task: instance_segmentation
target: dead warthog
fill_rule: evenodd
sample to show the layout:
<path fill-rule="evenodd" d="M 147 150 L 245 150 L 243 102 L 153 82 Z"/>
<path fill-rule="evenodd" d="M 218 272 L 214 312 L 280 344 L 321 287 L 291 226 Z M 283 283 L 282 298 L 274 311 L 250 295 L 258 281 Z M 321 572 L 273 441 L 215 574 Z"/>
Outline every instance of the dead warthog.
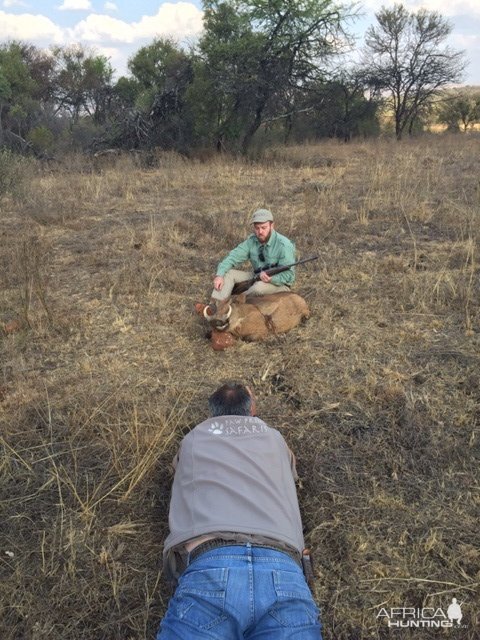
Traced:
<path fill-rule="evenodd" d="M 302 297 L 292 292 L 283 292 L 262 296 L 251 296 L 247 297 L 243 294 L 224 301 L 213 301 L 208 305 L 197 303 L 195 307 L 197 312 L 205 317 L 212 330 L 211 339 L 214 350 L 222 350 L 234 344 L 237 338 L 250 341 L 257 341 L 265 339 L 268 335 L 284 333 L 297 326 L 311 315 L 308 306 Z"/>

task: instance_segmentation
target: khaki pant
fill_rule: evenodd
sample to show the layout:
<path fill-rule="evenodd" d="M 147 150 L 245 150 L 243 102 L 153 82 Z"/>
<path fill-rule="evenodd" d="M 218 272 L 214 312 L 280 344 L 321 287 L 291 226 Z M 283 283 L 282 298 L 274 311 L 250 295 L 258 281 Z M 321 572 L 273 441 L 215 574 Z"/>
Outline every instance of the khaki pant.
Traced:
<path fill-rule="evenodd" d="M 224 300 L 230 297 L 235 284 L 253 278 L 254 274 L 250 272 L 231 269 L 225 274 L 223 288 L 219 291 L 214 289 L 211 298 L 218 300 Z M 257 296 L 264 295 L 286 291 L 290 291 L 289 287 L 285 285 L 276 285 L 269 283 L 265 283 L 261 281 L 257 281 L 246 291 L 246 295 L 255 295 Z"/>

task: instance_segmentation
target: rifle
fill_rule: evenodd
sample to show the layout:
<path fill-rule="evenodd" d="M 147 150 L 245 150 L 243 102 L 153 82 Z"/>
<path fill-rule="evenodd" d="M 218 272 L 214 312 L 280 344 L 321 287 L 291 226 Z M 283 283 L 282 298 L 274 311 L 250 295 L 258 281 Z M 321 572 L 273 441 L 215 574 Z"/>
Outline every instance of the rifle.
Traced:
<path fill-rule="evenodd" d="M 264 270 L 267 275 L 272 276 L 287 270 L 295 266 L 318 259 L 320 256 L 315 256 L 306 258 L 287 265 L 278 266 L 269 268 Z M 236 295 L 244 292 L 252 286 L 256 282 L 260 281 L 260 272 L 252 278 L 248 280 L 236 283 L 233 288 L 232 295 Z"/>

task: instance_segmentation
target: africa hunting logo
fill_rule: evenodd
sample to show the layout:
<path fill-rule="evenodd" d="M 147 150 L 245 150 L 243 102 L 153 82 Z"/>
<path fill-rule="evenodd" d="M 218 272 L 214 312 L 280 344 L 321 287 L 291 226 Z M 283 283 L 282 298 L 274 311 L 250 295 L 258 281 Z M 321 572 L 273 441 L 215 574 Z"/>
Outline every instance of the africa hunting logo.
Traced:
<path fill-rule="evenodd" d="M 405 607 L 381 608 L 376 616 L 377 620 L 383 620 L 387 623 L 388 627 L 395 628 L 447 628 L 457 626 L 461 626 L 462 614 L 461 605 L 464 603 L 458 603 L 456 598 L 452 598 L 452 600 L 445 612 L 441 607 L 426 607 L 423 608 Z"/>

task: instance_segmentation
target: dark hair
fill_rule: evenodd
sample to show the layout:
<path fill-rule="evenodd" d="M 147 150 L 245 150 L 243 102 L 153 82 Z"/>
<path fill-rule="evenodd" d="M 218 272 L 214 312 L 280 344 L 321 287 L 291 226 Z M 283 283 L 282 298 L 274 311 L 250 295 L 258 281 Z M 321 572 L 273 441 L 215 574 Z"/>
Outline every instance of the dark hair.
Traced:
<path fill-rule="evenodd" d="M 209 397 L 208 402 L 210 412 L 212 417 L 216 417 L 226 415 L 234 415 L 249 416 L 251 413 L 252 403 L 252 399 L 248 390 L 243 384 L 237 383 L 226 383 L 220 387 Z"/>

